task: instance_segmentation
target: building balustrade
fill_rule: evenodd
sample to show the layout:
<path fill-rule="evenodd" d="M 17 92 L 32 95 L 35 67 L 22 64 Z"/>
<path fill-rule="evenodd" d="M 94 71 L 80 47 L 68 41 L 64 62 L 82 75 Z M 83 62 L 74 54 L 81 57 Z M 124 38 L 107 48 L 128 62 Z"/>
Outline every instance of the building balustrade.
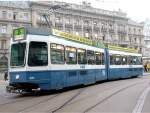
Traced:
<path fill-rule="evenodd" d="M 122 31 L 118 30 L 118 33 L 121 34 L 127 34 L 127 31 Z"/>
<path fill-rule="evenodd" d="M 3 22 L 11 22 L 15 23 L 13 22 L 18 23 L 31 23 L 31 20 L 16 19 L 17 20 L 15 20 L 7 18 L 0 18 L 0 21 Z"/>
<path fill-rule="evenodd" d="M 8 54 L 9 53 L 9 49 L 6 49 L 0 48 L 0 53 L 1 55 Z"/>
<path fill-rule="evenodd" d="M 8 38 L 8 40 L 11 36 L 11 34 L 5 33 L 0 33 L 0 38 Z"/>
<path fill-rule="evenodd" d="M 107 32 L 107 28 L 101 28 L 102 33 L 103 32 Z"/>
<path fill-rule="evenodd" d="M 109 29 L 110 34 L 111 33 L 114 33 L 116 31 L 113 29 Z"/>

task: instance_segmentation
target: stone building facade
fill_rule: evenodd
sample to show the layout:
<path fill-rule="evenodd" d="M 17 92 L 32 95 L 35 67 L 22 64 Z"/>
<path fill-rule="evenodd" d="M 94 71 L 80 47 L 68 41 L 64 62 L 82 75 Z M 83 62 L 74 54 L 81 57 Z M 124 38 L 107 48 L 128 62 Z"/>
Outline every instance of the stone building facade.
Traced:
<path fill-rule="evenodd" d="M 46 14 L 53 28 L 64 31 L 72 33 L 94 40 L 100 41 L 105 43 L 109 43 L 115 45 L 119 45 L 119 46 L 135 48 L 139 50 L 139 52 L 142 52 L 143 43 L 144 41 L 143 28 L 143 24 L 138 23 L 133 21 L 128 18 L 127 17 L 126 13 L 124 13 L 120 11 L 110 11 L 91 7 L 91 5 L 85 2 L 81 5 L 72 4 L 61 2 L 33 2 L 31 3 L 32 13 L 32 17 L 36 17 L 31 19 L 34 23 L 34 26 L 39 27 L 47 27 L 47 24 L 42 14 Z M 62 7 L 55 11 L 55 9 L 53 12 L 51 11 L 53 6 L 62 6 Z"/>
<path fill-rule="evenodd" d="M 28 3 L 26 2 L 20 2 L 18 1 L 17 3 L 12 1 L 11 2 L 9 1 L 5 2 L 7 1 L 0 1 L 0 68 L 6 68 L 7 66 L 8 60 L 8 56 L 10 45 L 10 41 L 12 34 L 12 29 L 23 26 L 26 26 L 31 25 L 31 14 Z"/>
<path fill-rule="evenodd" d="M 68 3 L 60 2 L 30 2 L 26 1 L 22 2 L 16 1 L 18 2 L 7 1 L 9 2 L 0 1 L 0 59 L 4 58 L 6 56 L 5 60 L 6 59 L 7 59 L 11 34 L 12 29 L 22 26 L 26 26 L 43 27 L 43 28 L 48 27 L 45 19 L 43 16 L 43 14 L 47 15 L 49 22 L 53 28 L 64 31 L 72 33 L 94 40 L 110 44 L 117 45 L 125 47 L 130 47 L 138 49 L 140 53 L 142 51 L 144 35 L 143 37 L 143 25 L 130 20 L 127 16 L 126 13 L 119 11 L 111 11 L 100 9 L 94 8 L 89 4 L 85 2 L 81 5 L 72 4 Z"/>
<path fill-rule="evenodd" d="M 144 50 L 143 53 L 144 58 L 145 57 L 149 57 L 148 58 L 150 62 L 150 19 L 146 19 L 143 24 L 144 24 L 144 42 L 145 46 L 143 50 Z"/>

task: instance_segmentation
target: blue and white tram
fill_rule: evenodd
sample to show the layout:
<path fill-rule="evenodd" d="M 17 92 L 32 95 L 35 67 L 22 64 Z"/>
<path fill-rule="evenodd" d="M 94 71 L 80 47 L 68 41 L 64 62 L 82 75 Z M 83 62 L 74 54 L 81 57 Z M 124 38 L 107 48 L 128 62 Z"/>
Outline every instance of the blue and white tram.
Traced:
<path fill-rule="evenodd" d="M 11 43 L 11 50 L 9 72 L 9 84 L 6 89 L 10 92 L 11 91 L 22 90 L 26 91 L 39 90 L 44 90 L 61 89 L 65 87 L 73 86 L 83 84 L 85 85 L 94 83 L 98 81 L 112 79 L 125 78 L 129 77 L 142 75 L 143 69 L 140 60 L 141 55 L 133 53 L 112 50 L 103 46 L 101 47 L 97 47 L 89 45 L 75 41 L 70 40 L 61 37 L 61 32 L 58 36 L 52 35 L 48 30 L 34 29 L 28 29 L 20 28 L 13 31 L 13 39 Z M 128 64 L 130 58 L 133 59 L 133 62 L 138 62 L 138 65 L 132 65 Z M 80 40 L 79 35 L 76 39 Z M 63 35 L 63 36 L 67 37 L 67 34 Z M 84 39 L 81 38 L 83 42 Z M 120 58 L 118 61 L 118 57 Z M 134 56 L 136 59 L 135 61 Z"/>
<path fill-rule="evenodd" d="M 108 72 L 108 79 L 114 79 L 123 78 L 136 77 L 142 75 L 143 71 L 142 59 L 142 55 L 141 54 L 128 52 L 115 50 L 108 50 L 108 57 L 109 61 Z"/>

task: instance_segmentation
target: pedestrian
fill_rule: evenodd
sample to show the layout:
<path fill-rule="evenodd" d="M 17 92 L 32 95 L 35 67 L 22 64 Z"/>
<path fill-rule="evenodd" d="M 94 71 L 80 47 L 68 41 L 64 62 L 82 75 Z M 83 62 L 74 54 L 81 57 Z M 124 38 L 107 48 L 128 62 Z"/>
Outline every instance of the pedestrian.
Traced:
<path fill-rule="evenodd" d="M 8 79 L 8 74 L 7 70 L 4 74 L 4 80 L 7 81 Z"/>
<path fill-rule="evenodd" d="M 145 72 L 147 72 L 147 65 L 145 63 L 144 68 Z"/>

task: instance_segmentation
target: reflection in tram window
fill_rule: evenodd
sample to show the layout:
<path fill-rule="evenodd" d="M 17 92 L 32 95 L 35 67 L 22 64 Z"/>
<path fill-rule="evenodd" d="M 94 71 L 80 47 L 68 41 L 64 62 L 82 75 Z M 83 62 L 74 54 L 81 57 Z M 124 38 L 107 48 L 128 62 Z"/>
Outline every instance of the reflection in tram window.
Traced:
<path fill-rule="evenodd" d="M 29 61 L 28 59 L 28 65 L 31 66 L 44 66 L 48 64 L 48 56 L 47 43 L 43 42 L 31 42 L 29 48 L 29 57 L 28 55 L 29 59 L 28 57 Z"/>
<path fill-rule="evenodd" d="M 13 44 L 11 47 L 11 59 L 10 57 L 11 61 L 10 64 L 12 67 L 17 66 L 24 66 L 25 56 L 26 47 L 26 43 L 20 43 L 18 44 Z"/>
<path fill-rule="evenodd" d="M 127 59 L 128 65 L 132 65 L 133 64 L 132 57 L 133 56 L 128 56 Z"/>
<path fill-rule="evenodd" d="M 87 64 L 86 54 L 86 50 L 82 49 L 78 49 L 78 64 Z"/>
<path fill-rule="evenodd" d="M 64 46 L 63 45 L 55 44 L 51 44 L 51 54 L 50 52 L 51 56 L 51 63 L 54 64 L 64 64 Z"/>
<path fill-rule="evenodd" d="M 122 56 L 122 65 L 127 65 L 127 56 Z"/>
<path fill-rule="evenodd" d="M 122 60 L 120 55 L 116 55 L 115 58 L 116 56 L 115 61 L 115 65 L 121 65 Z"/>
<path fill-rule="evenodd" d="M 87 58 L 88 64 L 95 64 L 95 60 L 94 51 L 87 50 Z"/>
<path fill-rule="evenodd" d="M 95 55 L 96 65 L 103 65 L 104 63 L 104 54 L 99 52 L 95 52 Z"/>
<path fill-rule="evenodd" d="M 66 63 L 69 64 L 77 64 L 77 58 L 76 55 L 77 57 L 76 48 L 72 47 L 66 47 Z"/>

